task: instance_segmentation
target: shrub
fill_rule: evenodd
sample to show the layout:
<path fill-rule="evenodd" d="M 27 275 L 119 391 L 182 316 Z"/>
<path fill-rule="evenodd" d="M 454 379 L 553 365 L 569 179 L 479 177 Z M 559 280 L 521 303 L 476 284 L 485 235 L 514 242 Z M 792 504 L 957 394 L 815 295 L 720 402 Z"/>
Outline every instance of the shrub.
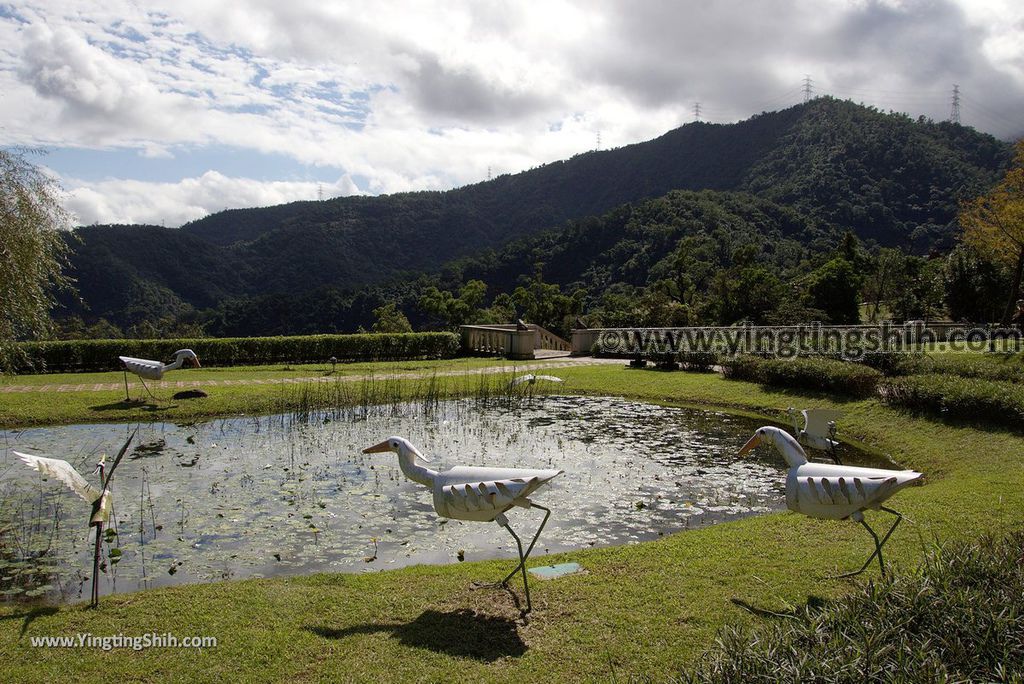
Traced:
<path fill-rule="evenodd" d="M 927 372 L 934 363 L 932 358 L 919 353 L 907 353 L 896 351 L 867 352 L 858 362 L 879 371 L 886 376 L 899 376 Z"/>
<path fill-rule="evenodd" d="M 761 371 L 764 384 L 781 387 L 818 390 L 861 397 L 873 395 L 877 389 L 878 383 L 883 376 L 874 369 L 848 362 L 817 358 L 797 358 L 795 359 L 772 359 L 765 361 Z"/>
<path fill-rule="evenodd" d="M 678 358 L 683 370 L 694 372 L 709 372 L 719 361 L 718 356 L 715 352 L 705 351 L 680 351 Z"/>
<path fill-rule="evenodd" d="M 987 354 L 983 356 L 951 354 L 935 355 L 931 372 L 957 375 L 961 377 L 1003 381 L 1024 382 L 1024 358 L 1020 355 Z"/>
<path fill-rule="evenodd" d="M 862 397 L 874 394 L 879 381 L 883 376 L 876 370 L 859 364 L 815 357 L 784 359 L 764 359 L 745 354 L 723 362 L 724 373 L 727 378 L 752 381 L 772 386 L 823 391 Z"/>
<path fill-rule="evenodd" d="M 741 682 L 982 681 L 1014 681 L 1024 669 L 1024 615 L 1019 598 L 1024 594 L 1024 566 L 1020 549 L 1024 548 L 1024 532 L 1001 539 L 986 538 L 970 543 L 950 545 L 929 554 L 921 568 L 914 574 L 894 576 L 862 584 L 852 593 L 825 605 L 799 608 L 791 618 L 753 628 L 729 626 L 720 631 L 716 644 L 692 672 L 683 673 L 683 682 Z"/>
<path fill-rule="evenodd" d="M 890 404 L 928 413 L 945 418 L 988 422 L 1024 430 L 1024 387 L 1017 383 L 969 378 L 952 375 L 927 374 L 889 379 L 882 385 L 881 392 L 884 401 Z"/>
<path fill-rule="evenodd" d="M 192 348 L 204 365 L 219 366 L 325 362 L 332 357 L 345 361 L 377 361 L 422 358 L 448 358 L 456 355 L 460 347 L 459 337 L 452 333 L 411 333 L 403 334 L 319 335 L 280 337 L 171 339 L 167 340 L 79 340 L 20 343 L 28 362 L 17 371 L 50 372 L 117 370 L 120 366 L 118 355 L 154 359 L 169 359 L 177 349 Z"/>
<path fill-rule="evenodd" d="M 765 359 L 755 355 L 744 354 L 731 357 L 722 360 L 721 364 L 723 372 L 723 376 L 729 379 L 740 380 L 754 382 L 763 382 L 763 376 L 761 372 Z"/>

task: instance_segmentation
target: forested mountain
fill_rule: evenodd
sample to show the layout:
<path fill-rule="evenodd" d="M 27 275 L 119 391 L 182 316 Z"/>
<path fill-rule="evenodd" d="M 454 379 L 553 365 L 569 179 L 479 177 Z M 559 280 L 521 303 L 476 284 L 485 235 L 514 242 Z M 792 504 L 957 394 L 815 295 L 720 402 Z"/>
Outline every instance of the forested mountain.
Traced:
<path fill-rule="evenodd" d="M 604 152 L 591 152 L 514 175 L 445 192 L 405 193 L 380 197 L 353 197 L 222 212 L 174 230 L 151 226 L 88 226 L 75 232 L 72 274 L 88 310 L 68 301 L 66 313 L 80 313 L 87 320 L 103 317 L 124 328 L 142 320 L 193 320 L 221 333 L 306 332 L 327 327 L 344 330 L 365 319 L 365 307 L 401 292 L 404 302 L 416 298 L 414 283 L 450 282 L 456 271 L 469 279 L 479 275 L 491 286 L 490 297 L 513 286 L 522 275 L 536 275 L 536 262 L 544 262 L 540 275 L 551 283 L 585 283 L 592 298 L 615 283 L 643 287 L 681 237 L 707 235 L 722 251 L 753 225 L 765 242 L 795 250 L 834 243 L 846 229 L 863 239 L 924 254 L 931 246 L 951 247 L 957 202 L 992 186 L 1011 156 L 1009 145 L 955 124 L 918 121 L 825 97 L 776 113 L 763 114 L 730 126 L 694 122 L 651 141 Z M 641 204 L 675 190 L 722 190 L 725 194 L 680 194 L 663 200 L 672 206 L 670 219 L 637 215 L 634 206 L 658 212 L 658 203 Z M 441 281 L 410 274 L 436 271 L 454 260 Z"/>

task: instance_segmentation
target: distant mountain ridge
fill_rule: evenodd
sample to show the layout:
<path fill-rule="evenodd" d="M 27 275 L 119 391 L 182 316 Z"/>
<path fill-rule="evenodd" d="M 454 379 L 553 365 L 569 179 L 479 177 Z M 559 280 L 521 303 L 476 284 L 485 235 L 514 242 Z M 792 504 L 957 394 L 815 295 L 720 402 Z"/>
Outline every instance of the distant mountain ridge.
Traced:
<path fill-rule="evenodd" d="M 1010 157 L 1010 146 L 960 125 L 919 121 L 824 97 L 780 112 L 762 114 L 732 125 L 691 123 L 646 142 L 606 151 L 591 152 L 516 174 L 444 192 L 415 192 L 376 197 L 353 197 L 220 212 L 177 229 L 148 226 L 96 226 L 77 229 L 72 246 L 72 273 L 91 316 L 102 316 L 125 326 L 144 316 L 174 315 L 187 307 L 207 309 L 229 300 L 247 300 L 272 294 L 297 295 L 326 287 L 348 289 L 381 283 L 400 274 L 434 271 L 449 262 L 625 205 L 664 195 L 672 190 L 744 191 L 795 209 L 827 227 L 852 230 L 862 238 L 921 250 L 948 242 L 953 234 L 957 200 L 991 187 Z"/>

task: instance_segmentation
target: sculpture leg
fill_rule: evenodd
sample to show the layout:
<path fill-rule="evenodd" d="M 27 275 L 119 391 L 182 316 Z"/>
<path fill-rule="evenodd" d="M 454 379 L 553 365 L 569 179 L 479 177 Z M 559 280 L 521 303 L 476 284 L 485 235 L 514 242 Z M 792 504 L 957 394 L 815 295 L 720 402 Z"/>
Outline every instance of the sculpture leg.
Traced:
<path fill-rule="evenodd" d="M 521 541 L 518 536 L 507 523 L 503 525 L 507 531 L 508 530 L 515 540 L 517 544 L 520 560 L 520 564 L 512 574 L 521 569 L 523 578 L 526 601 L 526 608 L 523 612 L 523 614 L 531 612 L 532 608 L 528 584 L 528 580 L 525 565 L 525 558 Z M 512 575 L 510 575 L 498 584 L 505 586 L 507 581 Z"/>
<path fill-rule="evenodd" d="M 154 401 L 157 401 L 156 397 L 153 394 L 144 381 L 144 380 L 140 375 L 140 381 L 143 385 L 150 397 L 154 399 Z"/>
<path fill-rule="evenodd" d="M 98 607 L 98 602 L 99 568 L 102 551 L 102 521 L 95 526 L 96 532 L 96 537 L 94 549 L 94 560 L 92 577 L 91 596 L 90 607 Z"/>
<path fill-rule="evenodd" d="M 836 578 L 843 578 L 855 576 L 864 572 L 873 559 L 877 556 L 882 576 L 885 577 L 885 570 L 882 552 L 882 547 L 887 542 L 891 535 L 902 520 L 902 514 L 892 509 L 883 506 L 879 508 L 896 516 L 896 519 L 890 528 L 881 540 L 863 518 L 860 522 L 871 534 L 875 544 L 875 549 L 859 570 L 839 575 Z"/>
<path fill-rule="evenodd" d="M 519 572 L 522 576 L 526 600 L 526 608 L 523 612 L 524 616 L 532 610 L 532 606 L 528 583 L 528 576 L 525 563 L 532 551 L 551 513 L 550 509 L 531 502 L 531 508 L 538 508 L 545 511 L 545 515 L 538 529 L 524 553 L 522 542 L 520 538 L 512 529 L 504 515 L 496 516 L 495 521 L 510 533 L 516 541 L 520 560 L 519 564 L 504 578 L 500 582 L 490 585 L 476 585 L 477 587 L 490 586 L 496 586 L 507 587 L 507 582 Z"/>
<path fill-rule="evenodd" d="M 531 508 L 537 508 L 545 511 L 545 515 L 534 537 L 528 547 L 524 555 L 521 554 L 521 563 L 499 583 L 505 585 L 522 567 L 525 571 L 525 559 L 529 557 L 551 513 L 550 509 L 531 502 Z"/>
<path fill-rule="evenodd" d="M 834 462 L 839 465 L 843 465 L 841 460 L 838 455 L 837 450 L 836 442 L 834 440 L 830 440 L 830 446 L 829 453 L 831 458 Z"/>
<path fill-rule="evenodd" d="M 130 399 L 129 390 L 127 378 L 127 372 L 125 369 L 123 372 L 124 378 L 124 382 L 126 393 L 126 402 L 131 400 Z"/>

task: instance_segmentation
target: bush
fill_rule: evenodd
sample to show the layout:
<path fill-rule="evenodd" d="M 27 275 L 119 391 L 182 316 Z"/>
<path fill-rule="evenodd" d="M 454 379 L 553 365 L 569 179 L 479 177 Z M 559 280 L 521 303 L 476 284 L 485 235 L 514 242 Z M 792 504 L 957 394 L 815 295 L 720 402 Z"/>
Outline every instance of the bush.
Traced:
<path fill-rule="evenodd" d="M 120 368 L 119 356 L 167 360 L 179 349 L 188 348 L 194 350 L 204 365 L 219 366 L 325 362 L 334 356 L 340 361 L 379 361 L 424 358 L 449 358 L 456 355 L 460 347 L 459 337 L 452 333 L 411 333 L 399 334 L 318 335 L 283 337 L 171 339 L 167 340 L 77 340 L 23 343 L 19 344 L 28 361 L 17 372 L 54 372 L 115 370 Z"/>
<path fill-rule="evenodd" d="M 931 368 L 934 362 L 932 358 L 919 353 L 907 353 L 895 351 L 867 352 L 859 362 L 880 372 L 886 376 L 900 376 L 926 372 Z"/>
<path fill-rule="evenodd" d="M 944 354 L 934 356 L 931 372 L 957 375 L 961 377 L 1024 383 L 1024 358 L 1020 355 L 987 354 L 983 356 L 951 354 Z"/>
<path fill-rule="evenodd" d="M 715 352 L 703 351 L 680 351 L 678 358 L 683 370 L 694 372 L 710 372 L 719 361 L 718 356 Z"/>
<path fill-rule="evenodd" d="M 883 376 L 878 371 L 862 365 L 825 358 L 764 359 L 745 354 L 723 362 L 724 373 L 727 378 L 751 381 L 778 387 L 824 391 L 836 394 L 844 394 L 862 397 L 870 396 L 876 392 L 879 381 Z"/>
<path fill-rule="evenodd" d="M 1024 566 L 1020 552 L 1024 545 L 1024 532 L 1001 539 L 985 538 L 972 543 L 959 543 L 931 552 L 915 574 L 885 577 L 861 585 L 852 593 L 827 604 L 798 609 L 791 618 L 756 628 L 727 626 L 719 633 L 714 651 L 707 653 L 694 671 L 682 674 L 685 682 L 733 682 L 992 681 L 1016 681 L 1024 667 L 1024 615 L 1019 598 L 1024 594 Z"/>
<path fill-rule="evenodd" d="M 882 398 L 887 403 L 952 419 L 989 422 L 1018 429 L 1024 429 L 1024 386 L 1013 382 L 987 380 L 950 375 L 929 374 L 888 379 L 882 386 Z"/>
<path fill-rule="evenodd" d="M 762 367 L 766 360 L 760 356 L 746 354 L 735 356 L 722 360 L 721 364 L 724 378 L 754 382 L 763 382 Z"/>

